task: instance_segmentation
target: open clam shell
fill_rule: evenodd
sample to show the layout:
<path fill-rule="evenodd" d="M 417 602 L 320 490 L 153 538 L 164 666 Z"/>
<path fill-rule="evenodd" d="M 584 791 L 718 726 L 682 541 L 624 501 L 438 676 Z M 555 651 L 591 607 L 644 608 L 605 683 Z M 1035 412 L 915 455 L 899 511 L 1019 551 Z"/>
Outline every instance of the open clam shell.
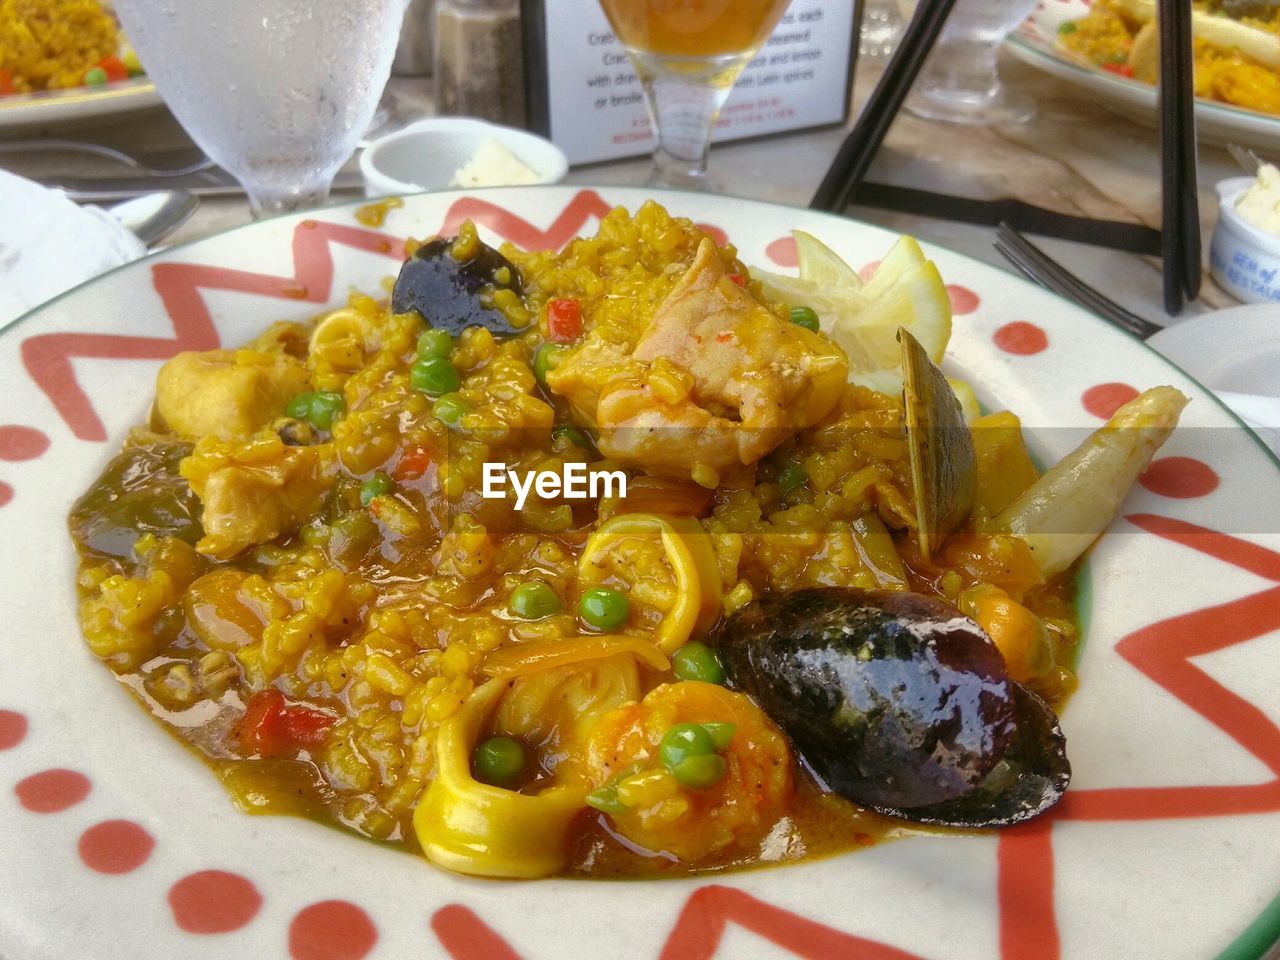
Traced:
<path fill-rule="evenodd" d="M 899 328 L 898 338 L 902 348 L 906 432 L 917 521 L 918 540 L 922 556 L 927 560 L 939 545 L 968 520 L 973 504 L 976 482 L 976 452 L 960 404 L 945 377 L 915 337 L 904 328 Z"/>

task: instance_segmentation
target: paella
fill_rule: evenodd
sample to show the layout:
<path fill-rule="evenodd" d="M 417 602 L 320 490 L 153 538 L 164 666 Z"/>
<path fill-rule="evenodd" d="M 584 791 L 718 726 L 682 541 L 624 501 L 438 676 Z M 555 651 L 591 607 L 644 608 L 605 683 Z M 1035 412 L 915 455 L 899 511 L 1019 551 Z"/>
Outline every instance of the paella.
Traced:
<path fill-rule="evenodd" d="M 241 348 L 177 354 L 158 372 L 152 411 L 71 512 L 86 644 L 166 728 L 200 754 L 242 811 L 308 816 L 408 850 L 447 870 L 490 877 L 658 877 L 779 863 L 855 849 L 917 829 L 988 829 L 1020 823 L 1049 809 L 1069 786 L 1070 767 L 1056 713 L 1075 687 L 1074 654 L 1081 637 L 1072 588 L 1078 563 L 1176 422 L 1186 397 L 1160 385 L 1138 395 L 1056 466 L 1037 468 L 1014 412 L 980 413 L 969 388 L 939 371 L 950 319 L 936 306 L 937 270 L 906 237 L 865 281 L 813 237 L 800 235 L 801 278 L 779 276 L 742 264 L 734 247 L 652 203 L 605 216 L 598 233 L 551 252 L 488 247 L 468 222 L 453 236 L 410 241 L 399 277 L 313 319 L 278 322 Z"/>

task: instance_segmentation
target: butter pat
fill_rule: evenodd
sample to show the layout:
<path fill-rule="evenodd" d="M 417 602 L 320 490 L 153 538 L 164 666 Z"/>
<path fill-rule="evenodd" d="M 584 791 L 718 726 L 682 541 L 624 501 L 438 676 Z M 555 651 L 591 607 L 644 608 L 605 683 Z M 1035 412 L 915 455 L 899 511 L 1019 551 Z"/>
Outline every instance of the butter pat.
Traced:
<path fill-rule="evenodd" d="M 1237 202 L 1236 209 L 1241 218 L 1253 225 L 1271 234 L 1280 236 L 1280 169 L 1270 164 L 1263 164 L 1258 171 L 1256 181 Z"/>
<path fill-rule="evenodd" d="M 474 155 L 454 173 L 450 186 L 459 187 L 482 187 L 535 184 L 541 181 L 538 173 L 524 163 L 511 151 L 496 139 L 490 138 L 483 142 Z"/>

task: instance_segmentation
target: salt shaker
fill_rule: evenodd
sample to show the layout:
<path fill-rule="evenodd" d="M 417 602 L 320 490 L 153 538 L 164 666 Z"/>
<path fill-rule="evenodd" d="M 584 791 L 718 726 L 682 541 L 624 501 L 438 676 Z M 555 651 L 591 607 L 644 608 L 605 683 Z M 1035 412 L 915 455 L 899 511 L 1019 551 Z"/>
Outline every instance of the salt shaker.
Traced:
<path fill-rule="evenodd" d="M 526 116 L 519 0 L 437 0 L 435 72 L 436 108 L 440 115 L 467 115 L 506 125 L 524 126 Z"/>

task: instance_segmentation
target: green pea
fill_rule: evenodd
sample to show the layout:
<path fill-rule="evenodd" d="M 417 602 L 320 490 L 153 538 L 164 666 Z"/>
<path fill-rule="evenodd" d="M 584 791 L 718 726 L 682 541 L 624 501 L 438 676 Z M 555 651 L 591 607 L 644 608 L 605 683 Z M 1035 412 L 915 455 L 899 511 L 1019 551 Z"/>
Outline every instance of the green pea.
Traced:
<path fill-rule="evenodd" d="M 700 724 L 692 723 L 681 723 L 670 728 L 662 739 L 659 748 L 659 758 L 661 763 L 674 773 L 677 765 L 693 756 L 711 755 L 715 753 L 715 743 L 709 732 Z"/>
<path fill-rule="evenodd" d="M 453 337 L 445 330 L 438 328 L 429 328 L 417 339 L 417 352 L 420 359 L 425 360 L 440 358 L 448 358 L 453 348 Z"/>
<path fill-rule="evenodd" d="M 718 752 L 727 749 L 736 730 L 736 724 L 724 722 L 701 723 L 702 728 L 706 731 L 711 738 L 715 748 Z"/>
<path fill-rule="evenodd" d="M 812 308 L 805 306 L 796 306 L 791 308 L 790 313 L 790 323 L 803 327 L 812 331 L 817 331 L 820 326 L 818 314 Z"/>
<path fill-rule="evenodd" d="M 715 653 L 705 644 L 698 641 L 691 641 L 676 651 L 672 658 L 673 672 L 682 680 L 699 681 L 716 684 L 723 684 L 725 677 L 723 668 Z"/>
<path fill-rule="evenodd" d="M 644 767 L 642 763 L 636 762 L 619 771 L 603 785 L 587 795 L 585 802 L 590 806 L 602 812 L 613 814 L 618 814 L 626 811 L 629 807 L 619 799 L 617 792 L 619 783 L 629 777 L 641 771 Z"/>
<path fill-rule="evenodd" d="M 723 757 L 714 754 L 690 756 L 671 767 L 671 772 L 675 779 L 683 785 L 695 789 L 707 789 L 721 782 L 727 773 L 728 763 Z"/>
<path fill-rule="evenodd" d="M 286 415 L 295 419 L 310 419 L 311 402 L 314 395 L 313 393 L 302 393 L 291 398 L 286 405 Z"/>
<path fill-rule="evenodd" d="M 306 546 L 318 546 L 324 544 L 328 540 L 330 529 L 327 525 L 317 522 L 312 522 L 302 527 L 300 531 L 300 539 Z"/>
<path fill-rule="evenodd" d="M 519 741 L 511 737 L 495 736 L 482 741 L 475 749 L 473 759 L 474 774 L 476 779 L 494 786 L 505 786 L 517 780 L 525 770 L 527 761 L 525 748 Z"/>
<path fill-rule="evenodd" d="M 628 808 L 618 797 L 616 783 L 609 783 L 587 794 L 585 801 L 587 805 L 602 812 L 615 815 L 625 812 Z"/>
<path fill-rule="evenodd" d="M 457 370 L 447 359 L 436 357 L 431 359 L 420 360 L 412 365 L 410 372 L 411 385 L 416 389 L 434 398 L 458 390 L 461 385 L 461 377 Z"/>
<path fill-rule="evenodd" d="M 587 590 L 580 599 L 578 608 L 581 619 L 590 626 L 599 630 L 608 630 L 616 628 L 625 623 L 629 614 L 629 603 L 625 595 L 616 590 L 602 587 Z"/>
<path fill-rule="evenodd" d="M 789 464 L 778 473 L 777 481 L 781 495 L 784 497 L 807 482 L 808 476 L 804 468 L 795 464 Z"/>
<path fill-rule="evenodd" d="M 531 580 L 517 586 L 509 598 L 508 608 L 512 614 L 526 620 L 539 620 L 560 612 L 562 608 L 562 601 L 550 585 L 540 580 Z"/>
<path fill-rule="evenodd" d="M 327 540 L 327 552 L 331 558 L 343 564 L 353 564 L 362 557 L 378 536 L 378 527 L 366 511 L 358 510 L 343 515 L 334 521 L 330 528 L 330 534 Z"/>
<path fill-rule="evenodd" d="M 544 343 L 538 349 L 535 354 L 533 364 L 533 373 L 540 384 L 547 386 L 547 374 L 561 364 L 568 352 L 568 347 L 560 344 Z"/>
<path fill-rule="evenodd" d="M 364 481 L 360 488 L 360 505 L 367 507 L 375 497 L 387 494 L 392 488 L 392 481 L 384 472 L 377 472 Z"/>
<path fill-rule="evenodd" d="M 584 449 L 591 449 L 591 444 L 585 433 L 575 427 L 568 425 L 558 425 L 552 431 L 551 435 L 553 440 L 559 440 L 564 439 L 577 446 Z"/>
<path fill-rule="evenodd" d="M 1074 21 L 1063 21 L 1057 28 L 1058 35 L 1068 35 L 1077 31 L 1079 25 Z"/>
<path fill-rule="evenodd" d="M 95 66 L 86 71 L 84 75 L 84 82 L 90 86 L 101 86 L 106 84 L 110 78 L 103 67 Z"/>
<path fill-rule="evenodd" d="M 433 407 L 433 413 L 436 418 L 451 428 L 457 428 L 463 415 L 471 411 L 471 405 L 461 396 L 455 393 L 449 393 L 437 398 Z"/>
<path fill-rule="evenodd" d="M 334 420 L 345 411 L 345 401 L 341 393 L 326 391 L 322 391 L 312 394 L 309 405 L 309 414 L 308 418 L 313 425 L 319 429 L 328 430 L 332 427 Z"/>

